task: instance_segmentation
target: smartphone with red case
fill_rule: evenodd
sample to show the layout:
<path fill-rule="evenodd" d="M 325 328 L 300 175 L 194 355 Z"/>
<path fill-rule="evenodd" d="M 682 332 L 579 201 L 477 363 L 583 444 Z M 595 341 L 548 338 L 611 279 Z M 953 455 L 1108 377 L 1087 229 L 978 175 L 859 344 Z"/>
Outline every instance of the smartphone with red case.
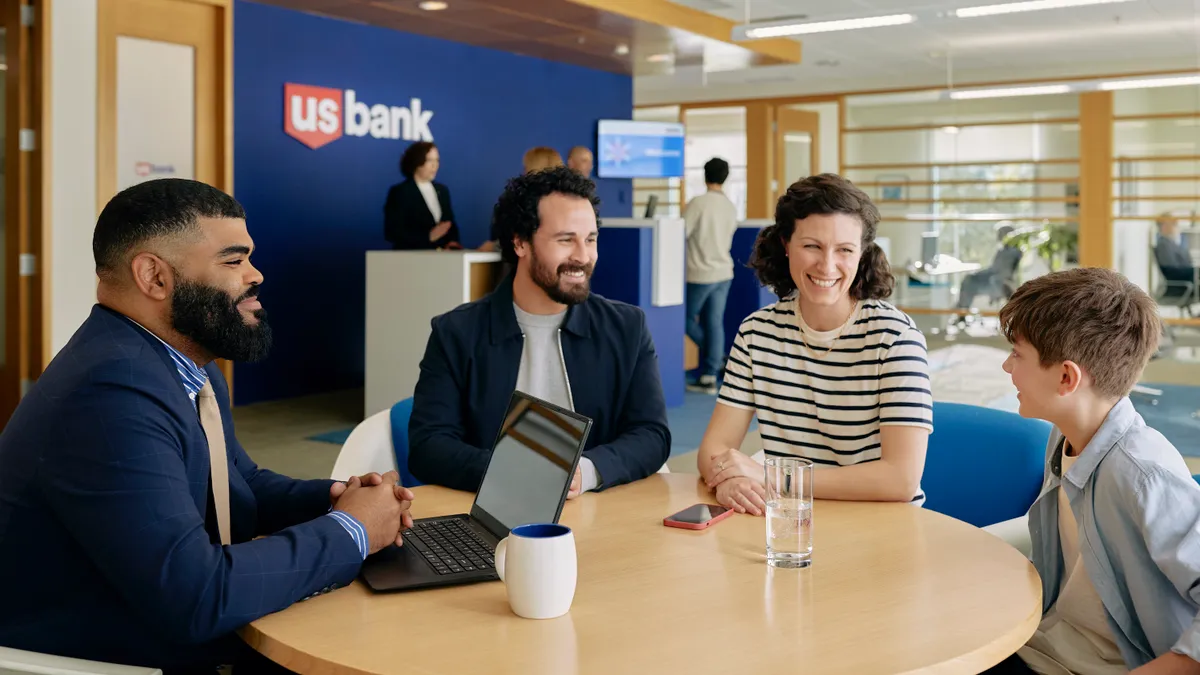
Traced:
<path fill-rule="evenodd" d="M 731 509 L 723 506 L 704 504 L 696 504 L 688 508 L 665 518 L 663 522 L 665 526 L 696 530 L 705 529 L 729 516 L 735 512 Z"/>

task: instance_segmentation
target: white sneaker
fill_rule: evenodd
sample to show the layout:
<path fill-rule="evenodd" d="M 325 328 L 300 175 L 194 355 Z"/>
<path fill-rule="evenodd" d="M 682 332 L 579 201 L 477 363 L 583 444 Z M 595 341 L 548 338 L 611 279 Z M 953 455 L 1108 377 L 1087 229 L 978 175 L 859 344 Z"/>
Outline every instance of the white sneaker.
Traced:
<path fill-rule="evenodd" d="M 696 393 L 702 393 L 715 396 L 718 392 L 716 376 L 710 375 L 704 375 L 699 377 L 697 381 L 686 386 L 687 390 Z"/>

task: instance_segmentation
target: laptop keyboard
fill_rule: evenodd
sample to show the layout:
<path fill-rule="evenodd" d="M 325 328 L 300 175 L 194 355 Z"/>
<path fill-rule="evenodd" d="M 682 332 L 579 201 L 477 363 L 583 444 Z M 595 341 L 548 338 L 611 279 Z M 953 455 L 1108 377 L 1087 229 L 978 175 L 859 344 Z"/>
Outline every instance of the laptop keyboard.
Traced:
<path fill-rule="evenodd" d="M 413 527 L 403 532 L 403 536 L 406 542 L 412 542 L 415 547 L 440 575 L 486 570 L 490 571 L 494 569 L 493 549 L 460 518 L 441 521 L 422 521 L 415 523 Z"/>

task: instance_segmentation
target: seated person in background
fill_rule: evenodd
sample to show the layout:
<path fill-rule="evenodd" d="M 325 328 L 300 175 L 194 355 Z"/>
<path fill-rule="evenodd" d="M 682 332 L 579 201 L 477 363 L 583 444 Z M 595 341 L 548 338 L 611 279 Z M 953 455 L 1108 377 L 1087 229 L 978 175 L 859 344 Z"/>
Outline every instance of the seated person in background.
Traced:
<path fill-rule="evenodd" d="M 1194 283 L 1195 279 L 1194 265 L 1190 253 L 1179 241 L 1179 220 L 1169 214 L 1165 214 L 1156 221 L 1159 230 L 1155 248 L 1156 261 L 1166 281 Z M 1184 285 L 1170 285 L 1163 294 L 1167 297 L 1180 297 L 1187 291 Z"/>
<path fill-rule="evenodd" d="M 815 498 L 924 503 L 920 486 L 928 437 L 932 429 L 932 406 L 925 339 L 910 317 L 884 301 L 895 285 L 886 256 L 875 242 L 879 212 L 867 195 L 841 176 L 823 173 L 794 183 L 777 203 L 775 223 L 760 232 L 750 263 L 760 280 L 783 300 L 750 315 L 742 324 L 726 364 L 725 380 L 698 455 L 699 471 L 722 505 L 760 516 L 764 510 L 763 466 L 739 450 L 752 419 L 757 415 L 766 454 L 802 457 L 813 461 Z"/>
<path fill-rule="evenodd" d="M 561 167 L 564 165 L 560 154 L 552 148 L 541 146 L 529 149 L 525 154 L 523 158 L 523 169 L 524 173 L 530 173 L 539 171 L 549 168 Z"/>
<path fill-rule="evenodd" d="M 989 267 L 969 274 L 962 280 L 958 308 L 964 312 L 970 309 L 977 295 L 985 294 L 992 298 L 1003 298 L 1008 296 L 1013 289 L 1010 285 L 1015 285 L 1016 273 L 1023 255 L 1021 249 L 1004 242 L 1015 230 L 1010 221 L 1002 221 L 997 224 L 996 234 L 999 247 L 993 258 Z"/>
<path fill-rule="evenodd" d="M 1021 416 L 1046 420 L 1055 425 L 1047 447 L 1043 489 L 1028 514 L 1034 565 L 1042 580 L 1044 614 L 1040 627 L 1023 648 L 991 672 L 1091 675 L 1132 671 L 1138 675 L 1200 673 L 1200 490 L 1179 453 L 1161 434 L 1146 425 L 1128 397 L 1155 348 L 1162 328 L 1155 303 L 1145 292 L 1115 272 L 1098 268 L 1083 268 L 1041 276 L 1022 285 L 1000 312 L 1001 327 L 1013 348 L 1004 366 L 1019 393 Z M 970 448 L 964 448 L 964 461 L 970 461 Z"/>
<path fill-rule="evenodd" d="M 584 146 L 574 146 L 569 152 L 567 160 L 568 167 L 586 177 L 591 177 L 594 165 L 594 157 L 592 151 L 588 148 Z"/>
<path fill-rule="evenodd" d="M 409 146 L 402 155 L 400 169 L 406 180 L 390 187 L 384 207 L 385 221 L 385 236 L 395 250 L 462 249 L 448 189 L 444 184 L 433 182 L 440 165 L 438 148 L 432 142 L 417 142 Z"/>
<path fill-rule="evenodd" d="M 657 471 L 669 457 L 670 437 L 655 348 L 641 309 L 591 294 L 589 281 L 597 258 L 596 198 L 592 181 L 569 169 L 562 167 L 513 178 L 494 208 L 494 224 L 505 259 L 516 267 L 493 294 L 435 318 L 415 391 L 410 427 L 410 472 L 421 481 L 469 491 L 479 488 L 513 388 L 581 413 L 595 421 L 568 496 L 636 481 Z"/>
<path fill-rule="evenodd" d="M 255 466 L 234 436 L 228 389 L 214 358 L 253 361 L 266 356 L 272 337 L 257 296 L 263 278 L 249 261 L 253 247 L 241 205 L 220 190 L 191 180 L 165 179 L 142 183 L 117 194 L 99 215 L 93 242 L 100 302 L 24 398 L 0 438 L 0 578 L 5 584 L 5 610 L 0 616 L 0 645 L 58 655 L 174 670 L 212 671 L 218 664 L 253 665 L 256 654 L 234 633 L 245 624 L 315 594 L 353 581 L 366 555 L 400 540 L 412 493 L 395 485 L 395 474 L 351 479 L 348 485 L 325 480 L 294 480 Z"/>

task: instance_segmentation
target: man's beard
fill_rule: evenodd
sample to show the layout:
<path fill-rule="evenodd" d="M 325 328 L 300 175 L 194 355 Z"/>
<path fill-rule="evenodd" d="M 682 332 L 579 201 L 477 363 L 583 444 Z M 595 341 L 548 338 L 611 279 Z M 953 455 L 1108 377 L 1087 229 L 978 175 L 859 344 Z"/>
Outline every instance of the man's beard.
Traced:
<path fill-rule="evenodd" d="M 545 291 L 549 298 L 560 304 L 571 306 L 579 304 L 587 300 L 590 294 L 590 278 L 594 268 L 594 264 L 580 265 L 569 263 L 562 264 L 556 270 L 552 270 L 542 264 L 534 250 L 531 257 L 530 273 L 532 281 Z M 575 271 L 581 271 L 585 274 L 583 283 L 571 283 L 568 289 L 564 289 L 561 284 L 564 274 Z"/>
<path fill-rule="evenodd" d="M 237 304 L 259 295 L 259 286 L 253 286 L 241 297 L 234 299 L 223 290 L 191 281 L 181 280 L 177 283 L 171 303 L 173 328 L 216 357 L 241 362 L 254 362 L 265 358 L 271 347 L 272 335 L 263 308 L 252 313 L 259 321 L 254 325 L 247 324 Z"/>

